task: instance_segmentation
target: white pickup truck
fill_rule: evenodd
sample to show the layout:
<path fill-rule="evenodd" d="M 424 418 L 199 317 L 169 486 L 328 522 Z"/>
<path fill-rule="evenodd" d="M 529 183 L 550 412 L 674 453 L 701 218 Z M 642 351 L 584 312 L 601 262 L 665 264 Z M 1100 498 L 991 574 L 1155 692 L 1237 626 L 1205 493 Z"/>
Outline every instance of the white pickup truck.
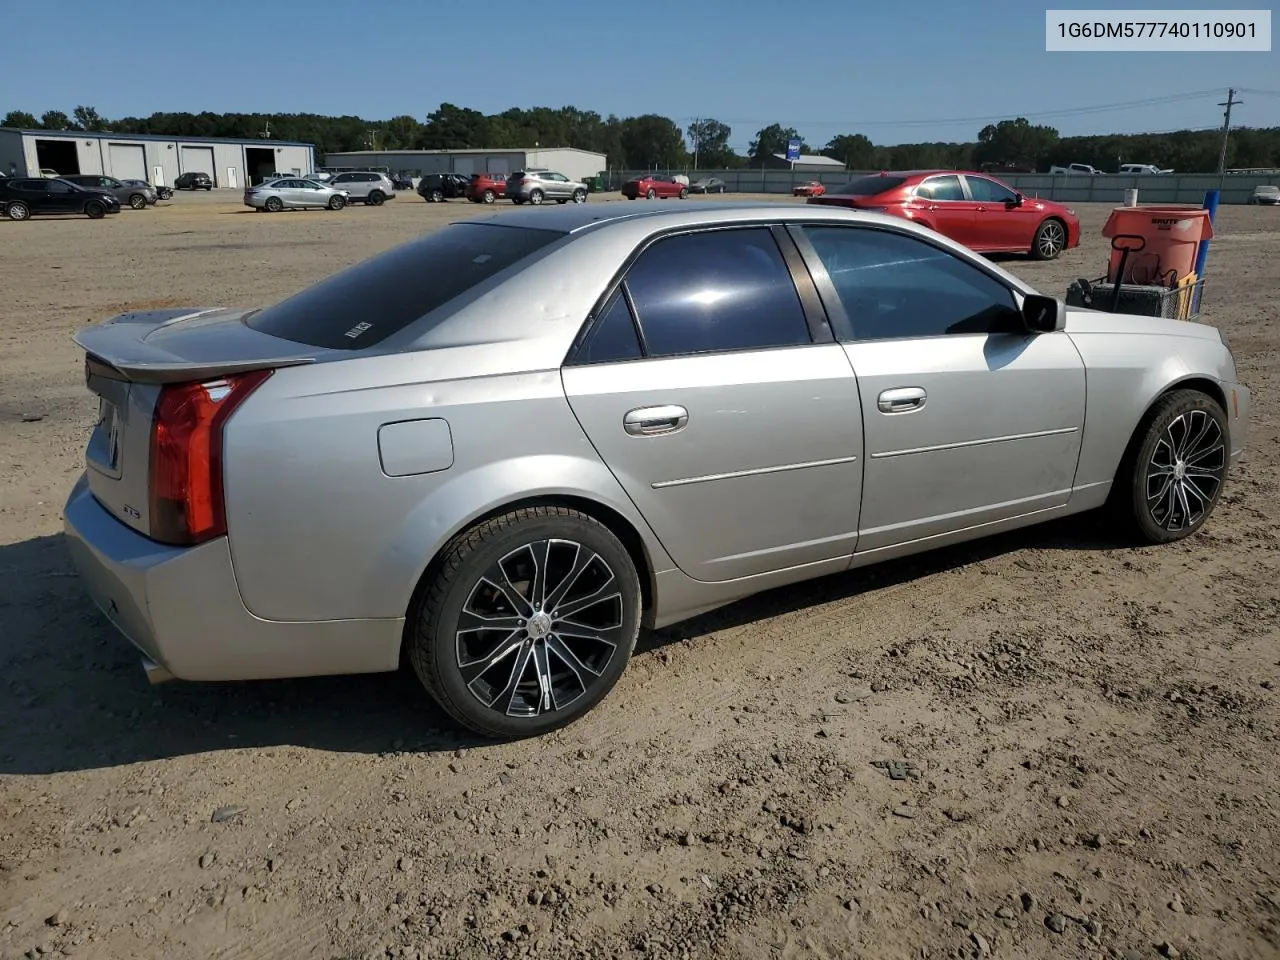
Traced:
<path fill-rule="evenodd" d="M 1174 173 L 1173 169 L 1163 169 L 1155 165 L 1149 164 L 1127 163 L 1121 165 L 1119 172 L 1122 174 L 1157 175 Z"/>
<path fill-rule="evenodd" d="M 1049 174 L 1100 175 L 1104 172 L 1086 164 L 1073 163 L 1066 166 L 1050 166 Z"/>

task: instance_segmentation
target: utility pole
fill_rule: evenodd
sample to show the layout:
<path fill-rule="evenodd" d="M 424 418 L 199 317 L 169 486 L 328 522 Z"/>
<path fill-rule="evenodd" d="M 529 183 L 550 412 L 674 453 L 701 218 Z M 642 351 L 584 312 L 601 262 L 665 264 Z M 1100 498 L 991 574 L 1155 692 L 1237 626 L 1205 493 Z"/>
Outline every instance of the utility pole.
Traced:
<path fill-rule="evenodd" d="M 698 168 L 698 157 L 700 145 L 700 135 L 701 131 L 700 126 L 700 118 L 695 118 L 693 124 L 693 135 L 694 149 L 693 168 L 696 172 Z"/>
<path fill-rule="evenodd" d="M 1228 101 L 1217 104 L 1226 108 L 1224 114 L 1224 122 L 1222 134 L 1222 143 L 1218 167 L 1218 172 L 1220 180 L 1219 187 L 1221 188 L 1225 175 L 1225 168 L 1230 128 L 1232 106 L 1245 102 L 1234 98 L 1235 91 L 1232 87 L 1228 93 Z"/>

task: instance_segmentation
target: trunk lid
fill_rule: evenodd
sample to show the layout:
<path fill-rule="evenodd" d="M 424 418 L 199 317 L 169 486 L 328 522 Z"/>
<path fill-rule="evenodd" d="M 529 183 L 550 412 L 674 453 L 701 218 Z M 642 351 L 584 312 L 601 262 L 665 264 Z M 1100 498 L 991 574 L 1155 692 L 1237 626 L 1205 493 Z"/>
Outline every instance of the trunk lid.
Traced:
<path fill-rule="evenodd" d="M 273 337 L 248 328 L 243 321 L 253 311 L 216 308 L 203 310 L 179 309 L 132 312 L 79 332 L 73 339 L 85 352 L 86 387 L 99 399 L 99 413 L 86 450 L 87 473 L 92 494 L 118 519 L 143 535 L 150 535 L 150 465 L 152 422 L 158 398 L 165 384 L 211 381 L 226 375 L 312 362 L 325 351 Z"/>

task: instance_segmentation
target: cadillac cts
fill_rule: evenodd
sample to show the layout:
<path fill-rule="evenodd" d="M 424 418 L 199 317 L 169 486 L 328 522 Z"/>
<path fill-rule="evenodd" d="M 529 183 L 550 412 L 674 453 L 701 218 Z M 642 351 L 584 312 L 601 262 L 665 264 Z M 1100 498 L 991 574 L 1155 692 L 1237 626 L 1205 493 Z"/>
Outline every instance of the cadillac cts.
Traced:
<path fill-rule="evenodd" d="M 663 626 L 769 588 L 1108 505 L 1146 543 L 1182 539 L 1204 525 L 1244 444 L 1250 396 L 1218 331 L 1207 325 L 1069 309 L 949 239 L 900 218 L 820 206 L 691 204 L 673 208 L 566 206 L 458 222 L 337 274 L 266 309 L 167 310 L 123 315 L 77 335 L 102 415 L 87 445 L 87 469 L 64 507 L 69 543 L 90 596 L 141 652 L 152 679 L 227 680 L 395 670 L 405 655 L 428 690 L 457 721 L 495 738 L 534 735 L 565 725 L 594 707 L 620 678 L 642 626 Z"/>

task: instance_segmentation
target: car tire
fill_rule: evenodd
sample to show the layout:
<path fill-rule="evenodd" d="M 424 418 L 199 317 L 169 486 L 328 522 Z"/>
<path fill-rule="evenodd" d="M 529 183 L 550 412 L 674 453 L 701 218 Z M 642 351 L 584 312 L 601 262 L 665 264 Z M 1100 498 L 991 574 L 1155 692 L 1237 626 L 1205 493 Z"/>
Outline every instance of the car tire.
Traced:
<path fill-rule="evenodd" d="M 587 191 L 579 188 L 574 190 L 572 197 L 573 202 L 576 204 L 586 203 L 588 199 Z"/>
<path fill-rule="evenodd" d="M 1174 390 L 1156 401 L 1136 431 L 1113 484 L 1110 505 L 1118 520 L 1144 543 L 1161 544 L 1183 539 L 1197 532 L 1210 517 L 1221 495 L 1229 467 L 1229 434 L 1225 412 L 1215 399 L 1197 390 Z"/>
<path fill-rule="evenodd" d="M 279 197 L 268 197 L 265 201 L 264 206 L 266 211 L 274 213 L 279 212 L 283 209 L 283 204 Z"/>
<path fill-rule="evenodd" d="M 212 186 L 207 186 L 203 188 L 208 192 L 211 192 L 212 188 Z"/>
<path fill-rule="evenodd" d="M 1044 221 L 1036 231 L 1031 250 L 1031 254 L 1034 259 L 1043 261 L 1054 260 L 1066 249 L 1067 231 L 1065 224 L 1056 218 L 1051 218 Z"/>
<path fill-rule="evenodd" d="M 435 190 L 430 193 L 431 202 L 439 203 L 445 200 L 443 192 L 439 190 Z"/>
<path fill-rule="evenodd" d="M 26 203 L 19 201 L 12 201 L 7 207 L 5 213 L 9 219 L 17 221 L 24 221 L 30 219 L 30 210 Z"/>
<path fill-rule="evenodd" d="M 85 203 L 84 212 L 89 219 L 100 219 L 104 217 L 106 213 L 106 207 L 101 201 L 95 200 L 91 200 Z"/>
<path fill-rule="evenodd" d="M 146 208 L 148 202 L 146 197 L 141 194 L 132 194 L 129 198 L 129 206 L 135 210 L 141 210 Z"/>
<path fill-rule="evenodd" d="M 537 736 L 568 725 L 594 708 L 616 684 L 633 652 L 640 627 L 641 595 L 638 571 L 625 547 L 609 529 L 586 514 L 563 507 L 546 506 L 520 509 L 480 523 L 451 540 L 421 586 L 410 613 L 409 660 L 423 685 L 446 713 L 465 727 L 489 737 L 508 739 Z"/>
<path fill-rule="evenodd" d="M 346 203 L 345 197 L 339 196 L 332 196 L 328 202 L 328 209 L 336 211 L 344 208 Z"/>
<path fill-rule="evenodd" d="M 645 193 L 646 199 L 652 200 L 656 198 L 657 194 L 655 189 L 651 188 Z"/>
<path fill-rule="evenodd" d="M 535 205 L 541 205 L 544 200 L 544 194 L 542 190 L 538 189 L 534 189 L 530 193 L 528 200 L 531 203 Z"/>
<path fill-rule="evenodd" d="M 385 194 L 379 190 L 372 190 L 368 196 L 366 202 L 370 205 L 379 206 L 383 204 L 386 198 Z"/>
<path fill-rule="evenodd" d="M 490 204 L 494 203 L 496 199 L 496 195 L 493 190 L 487 189 L 483 193 L 482 198 L 482 202 L 486 204 Z"/>
<path fill-rule="evenodd" d="M 683 200 L 687 199 L 689 192 L 687 188 L 682 188 L 679 193 L 679 199 Z"/>

